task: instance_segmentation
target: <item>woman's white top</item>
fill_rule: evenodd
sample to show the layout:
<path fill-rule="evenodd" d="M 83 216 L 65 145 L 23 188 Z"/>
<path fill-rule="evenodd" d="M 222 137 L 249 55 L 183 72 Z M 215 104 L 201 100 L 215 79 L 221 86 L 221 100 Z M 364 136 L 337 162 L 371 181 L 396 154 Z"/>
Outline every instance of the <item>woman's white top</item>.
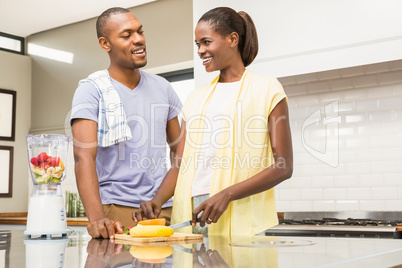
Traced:
<path fill-rule="evenodd" d="M 213 172 L 216 168 L 220 168 L 221 159 L 218 159 L 217 155 L 219 146 L 228 146 L 229 141 L 225 141 L 221 144 L 220 138 L 223 131 L 228 131 L 228 129 L 223 129 L 222 126 L 223 122 L 229 120 L 229 117 L 225 116 L 224 111 L 231 94 L 235 94 L 237 91 L 236 89 L 241 86 L 241 81 L 235 81 L 237 82 L 221 83 L 217 83 L 217 85 L 206 108 L 205 115 L 205 128 L 203 136 L 203 140 L 200 153 L 198 157 L 197 167 L 192 184 L 192 196 L 197 196 L 211 193 L 210 192 L 211 179 Z"/>

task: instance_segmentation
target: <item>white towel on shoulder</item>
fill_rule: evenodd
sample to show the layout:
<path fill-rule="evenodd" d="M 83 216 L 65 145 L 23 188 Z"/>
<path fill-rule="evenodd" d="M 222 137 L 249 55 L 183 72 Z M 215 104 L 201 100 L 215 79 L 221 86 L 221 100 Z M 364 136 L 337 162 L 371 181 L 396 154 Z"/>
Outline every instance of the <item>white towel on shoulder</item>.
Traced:
<path fill-rule="evenodd" d="M 103 147 L 107 147 L 132 138 L 131 130 L 128 125 L 126 116 L 122 102 L 118 93 L 111 83 L 111 79 L 107 70 L 105 69 L 91 74 L 87 78 L 80 81 L 79 83 L 88 82 L 92 83 L 96 88 L 100 96 L 98 119 L 98 146 Z"/>

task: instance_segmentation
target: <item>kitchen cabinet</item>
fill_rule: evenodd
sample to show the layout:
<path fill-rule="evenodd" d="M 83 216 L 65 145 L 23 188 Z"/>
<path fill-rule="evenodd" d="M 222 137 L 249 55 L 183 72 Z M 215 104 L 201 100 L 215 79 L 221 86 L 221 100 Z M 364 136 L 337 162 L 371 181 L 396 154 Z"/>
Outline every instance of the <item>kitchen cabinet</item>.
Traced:
<path fill-rule="evenodd" d="M 38 240 L 26 240 L 22 230 L 2 230 L 0 238 L 1 242 L 0 253 L 0 266 L 8 268 L 33 267 L 155 267 L 192 267 L 194 262 L 198 262 L 209 267 L 258 267 L 362 267 L 393 267 L 402 264 L 402 240 L 398 239 L 341 238 L 293 237 L 272 237 L 262 236 L 235 238 L 207 236 L 202 243 L 192 244 L 160 245 L 164 248 L 134 246 L 116 241 L 112 244 L 110 240 L 93 239 L 84 231 L 77 231 L 70 233 L 66 239 Z M 162 264 L 150 264 L 152 258 L 161 252 L 166 246 L 172 248 L 167 257 L 159 258 Z M 148 254 L 147 259 L 141 259 L 139 255 L 135 257 L 135 249 L 142 249 L 144 254 Z"/>

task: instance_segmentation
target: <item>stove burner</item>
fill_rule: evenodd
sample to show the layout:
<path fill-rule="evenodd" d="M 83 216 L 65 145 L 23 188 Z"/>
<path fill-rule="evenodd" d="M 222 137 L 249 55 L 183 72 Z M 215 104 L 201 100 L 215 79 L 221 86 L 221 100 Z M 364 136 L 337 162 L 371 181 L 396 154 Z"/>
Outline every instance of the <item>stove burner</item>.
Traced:
<path fill-rule="evenodd" d="M 279 220 L 279 225 L 266 230 L 266 235 L 271 236 L 295 236 L 318 237 L 326 237 L 369 238 L 383 238 L 402 239 L 402 231 L 398 231 L 397 225 L 402 222 L 402 214 L 382 214 L 366 216 L 356 216 L 356 218 L 345 216 L 333 217 L 316 213 L 289 213 L 289 218 Z"/>
<path fill-rule="evenodd" d="M 379 220 L 363 219 L 353 219 L 349 218 L 345 221 L 348 223 L 345 223 L 351 225 L 370 226 L 395 226 L 398 224 L 394 221 Z"/>
<path fill-rule="evenodd" d="M 382 220 L 362 219 L 357 219 L 349 218 L 345 219 L 329 218 L 323 218 L 321 219 L 309 219 L 295 220 L 283 219 L 279 221 L 280 224 L 293 225 L 314 225 L 318 226 L 325 225 L 333 225 L 352 226 L 350 225 L 359 226 L 397 226 L 397 222 L 395 221 Z"/>

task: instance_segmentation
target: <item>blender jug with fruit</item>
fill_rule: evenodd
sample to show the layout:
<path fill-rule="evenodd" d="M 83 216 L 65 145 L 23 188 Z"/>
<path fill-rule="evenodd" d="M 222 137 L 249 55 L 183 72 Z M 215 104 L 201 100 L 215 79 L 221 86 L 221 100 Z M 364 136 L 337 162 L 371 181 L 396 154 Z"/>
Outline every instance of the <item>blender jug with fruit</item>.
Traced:
<path fill-rule="evenodd" d="M 69 137 L 64 135 L 47 134 L 27 135 L 28 158 L 33 187 L 29 205 L 27 223 L 26 229 L 24 233 L 28 238 L 43 237 L 50 238 L 67 236 L 67 222 L 65 210 L 64 200 L 61 187 L 61 182 L 66 178 L 66 162 L 68 154 Z"/>

